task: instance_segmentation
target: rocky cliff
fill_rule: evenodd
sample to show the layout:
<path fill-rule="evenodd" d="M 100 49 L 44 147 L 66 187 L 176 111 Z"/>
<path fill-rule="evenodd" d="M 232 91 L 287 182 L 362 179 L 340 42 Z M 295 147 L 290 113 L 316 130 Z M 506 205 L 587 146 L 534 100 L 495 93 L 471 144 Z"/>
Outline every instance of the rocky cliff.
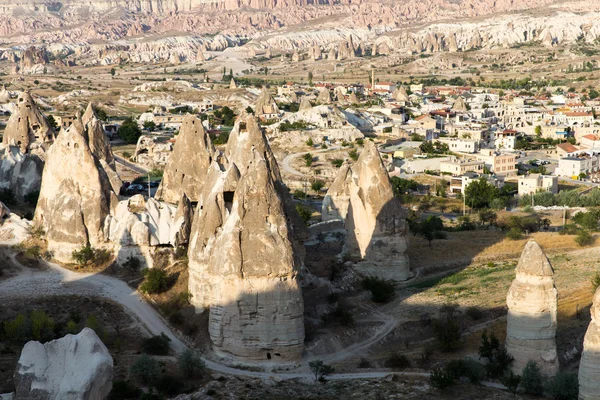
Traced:
<path fill-rule="evenodd" d="M 201 120 L 193 116 L 187 116 L 182 124 L 172 152 L 164 170 L 163 179 L 155 197 L 160 200 L 176 204 L 184 193 L 192 202 L 198 201 L 199 193 L 202 189 L 205 177 L 214 155 L 215 150 L 209 135 L 205 132 Z"/>
<path fill-rule="evenodd" d="M 78 119 L 67 130 L 62 130 L 49 150 L 42 178 L 41 188 L 34 220 L 45 229 L 49 252 L 53 252 L 55 258 L 62 262 L 72 262 L 72 252 L 88 244 L 98 248 L 105 243 L 103 228 L 106 217 L 118 201 L 111 187 L 110 180 L 90 145 L 88 128 Z"/>
<path fill-rule="evenodd" d="M 512 283 L 507 295 L 507 304 L 508 308 L 506 344 L 507 350 L 514 358 L 513 370 L 520 375 L 528 361 L 532 360 L 536 362 L 544 375 L 553 376 L 559 372 L 559 365 L 555 338 L 557 322 L 557 291 L 554 285 L 554 272 L 548 259 L 540 247 L 533 239 L 526 244 L 516 269 L 516 276 Z"/>
<path fill-rule="evenodd" d="M 579 371 L 579 400 L 600 400 L 600 289 L 597 289 L 594 295 L 593 302 L 591 309 L 591 321 L 585 335 L 583 345 L 583 351 L 580 362 Z"/>
<path fill-rule="evenodd" d="M 19 147 L 23 153 L 34 153 L 41 154 L 48 145 L 52 142 L 54 132 L 39 109 L 29 93 L 25 92 L 20 94 L 16 102 L 16 105 L 4 131 L 2 144 L 6 146 L 10 145 Z"/>
<path fill-rule="evenodd" d="M 193 295 L 192 302 L 198 309 L 210 308 L 209 332 L 216 351 L 244 361 L 297 361 L 302 357 L 304 336 L 303 301 L 298 279 L 301 262 L 294 245 L 295 239 L 289 216 L 286 211 L 286 198 L 282 195 L 279 183 L 274 179 L 279 173 L 275 160 L 257 123 L 252 117 L 242 117 L 230 139 L 225 154 L 212 162 L 200 197 L 192 228 L 189 254 L 190 291 Z"/>
<path fill-rule="evenodd" d="M 107 397 L 112 388 L 113 360 L 108 350 L 92 329 L 84 328 L 78 335 L 70 335 L 44 344 L 36 341 L 30 341 L 24 346 L 15 371 L 15 399 L 62 399 L 99 400 Z"/>
<path fill-rule="evenodd" d="M 405 280 L 411 277 L 407 252 L 408 247 L 406 213 L 398 198 L 394 196 L 389 177 L 374 143 L 366 140 L 365 145 L 355 165 L 342 167 L 324 199 L 322 209 L 323 220 L 343 219 L 348 233 L 344 252 L 362 260 L 354 265 L 357 270 L 365 274 L 393 280 Z"/>

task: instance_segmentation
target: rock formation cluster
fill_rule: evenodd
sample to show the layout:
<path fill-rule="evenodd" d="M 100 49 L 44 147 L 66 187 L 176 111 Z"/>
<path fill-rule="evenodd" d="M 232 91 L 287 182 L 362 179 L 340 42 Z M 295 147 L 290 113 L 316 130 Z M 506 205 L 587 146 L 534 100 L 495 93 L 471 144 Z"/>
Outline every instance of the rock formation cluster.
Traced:
<path fill-rule="evenodd" d="M 516 373 L 520 374 L 528 361 L 533 360 L 538 364 L 542 373 L 548 376 L 553 376 L 558 373 L 559 367 L 555 337 L 557 324 L 557 291 L 554 285 L 554 271 L 549 261 L 541 248 L 534 240 L 530 240 L 526 245 L 516 268 L 516 276 L 512 283 L 507 295 L 507 304 L 508 308 L 506 344 L 507 350 L 514 358 L 513 369 Z"/>
<path fill-rule="evenodd" d="M 192 202 L 198 201 L 199 193 L 203 186 L 205 177 L 215 152 L 211 139 L 204 129 L 201 120 L 194 116 L 188 116 L 184 120 L 168 163 L 165 168 L 161 185 L 156 194 L 156 199 L 176 204 L 184 193 Z"/>
<path fill-rule="evenodd" d="M 583 345 L 583 351 L 580 362 L 579 369 L 579 400 L 600 400 L 600 289 L 597 289 L 594 295 L 593 302 L 591 309 L 591 321 L 585 335 Z"/>
<path fill-rule="evenodd" d="M 64 399 L 97 400 L 105 399 L 112 389 L 113 360 L 108 350 L 92 329 L 84 328 L 78 335 L 70 335 L 44 344 L 36 341 L 31 341 L 26 344 L 21 353 L 15 373 L 15 399 Z"/>
<path fill-rule="evenodd" d="M 408 257 L 406 253 L 408 247 L 406 213 L 399 200 L 394 194 L 389 177 L 374 143 L 370 141 L 365 141 L 365 147 L 354 165 L 343 165 L 323 201 L 322 210 L 322 221 L 342 219 L 348 232 L 345 253 L 362 260 L 354 266 L 359 271 L 365 274 L 398 281 L 405 280 L 411 276 Z"/>
<path fill-rule="evenodd" d="M 173 144 L 169 142 L 161 142 L 157 137 L 142 135 L 138 140 L 134 156 L 136 162 L 150 168 L 161 168 L 166 166 L 173 150 Z"/>
<path fill-rule="evenodd" d="M 293 204 L 281 182 L 278 169 L 270 148 L 255 118 L 246 116 L 240 118 L 231 134 L 225 153 L 211 164 L 199 201 L 193 223 L 188 256 L 192 303 L 200 309 L 210 308 L 209 325 L 210 338 L 217 350 L 241 360 L 250 361 L 297 361 L 302 357 L 304 336 L 303 303 L 298 277 L 302 262 L 297 246 L 300 226 L 296 225 L 289 209 Z"/>

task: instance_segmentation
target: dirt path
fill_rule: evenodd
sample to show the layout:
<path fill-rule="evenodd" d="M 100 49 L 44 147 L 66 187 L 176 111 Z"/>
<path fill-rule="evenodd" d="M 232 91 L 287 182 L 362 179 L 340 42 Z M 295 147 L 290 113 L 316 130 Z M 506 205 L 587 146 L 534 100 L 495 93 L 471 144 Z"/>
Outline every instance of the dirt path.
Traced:
<path fill-rule="evenodd" d="M 305 174 L 297 170 L 291 165 L 293 161 L 296 157 L 301 156 L 310 153 L 314 154 L 327 152 L 337 150 L 338 150 L 342 147 L 336 146 L 338 147 L 331 147 L 331 148 L 314 151 L 295 153 L 287 155 L 283 160 L 281 164 L 282 169 L 287 173 L 295 176 L 304 177 Z"/>

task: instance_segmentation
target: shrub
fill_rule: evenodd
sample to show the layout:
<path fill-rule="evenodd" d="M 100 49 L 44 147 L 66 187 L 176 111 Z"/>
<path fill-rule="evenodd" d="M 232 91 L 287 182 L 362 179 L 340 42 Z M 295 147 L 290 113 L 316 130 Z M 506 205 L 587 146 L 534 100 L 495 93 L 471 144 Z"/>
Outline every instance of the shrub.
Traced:
<path fill-rule="evenodd" d="M 41 254 L 41 249 L 40 247 L 36 245 L 37 246 L 33 246 L 26 248 L 24 254 L 26 257 L 36 259 L 40 258 Z"/>
<path fill-rule="evenodd" d="M 313 212 L 312 208 L 309 207 L 301 204 L 296 204 L 295 208 L 298 213 L 305 224 L 307 227 L 309 224 L 309 222 Z"/>
<path fill-rule="evenodd" d="M 578 245 L 582 247 L 590 245 L 594 243 L 595 241 L 594 237 L 587 231 L 585 230 L 580 230 L 576 237 L 575 236 L 575 241 Z"/>
<path fill-rule="evenodd" d="M 392 300 L 395 294 L 395 288 L 393 284 L 389 282 L 379 278 L 375 277 L 365 277 L 362 282 L 362 286 L 363 290 L 367 290 L 371 292 L 372 298 L 373 301 L 379 303 L 386 303 Z"/>
<path fill-rule="evenodd" d="M 359 156 L 357 150 L 355 149 L 353 149 L 348 152 L 348 156 L 354 161 L 357 161 Z"/>
<path fill-rule="evenodd" d="M 325 382 L 328 375 L 332 374 L 336 370 L 332 366 L 325 364 L 320 360 L 317 360 L 309 362 L 309 367 L 311 371 L 314 375 L 316 381 L 321 382 Z"/>
<path fill-rule="evenodd" d="M 184 377 L 189 378 L 197 377 L 205 368 L 205 363 L 201 358 L 199 353 L 190 349 L 186 349 L 178 358 L 178 366 L 180 371 Z"/>
<path fill-rule="evenodd" d="M 335 159 L 331 161 L 331 162 L 334 167 L 339 168 L 342 166 L 343 162 L 343 160 L 341 159 Z"/>
<path fill-rule="evenodd" d="M 548 381 L 545 387 L 547 393 L 553 400 L 577 400 L 579 392 L 577 373 L 572 373 L 562 372 L 557 375 Z"/>
<path fill-rule="evenodd" d="M 53 320 L 44 312 L 39 310 L 35 310 L 30 313 L 30 318 L 32 326 L 32 335 L 35 340 L 45 342 L 54 338 L 54 328 L 55 324 Z"/>
<path fill-rule="evenodd" d="M 124 267 L 133 271 L 137 271 L 139 270 L 141 266 L 141 262 L 138 258 L 133 256 L 129 256 L 123 264 L 123 268 Z"/>
<path fill-rule="evenodd" d="M 103 328 L 102 326 L 95 316 L 96 315 L 91 315 L 86 318 L 85 326 L 95 331 L 95 333 L 100 337 L 104 336 L 103 335 Z"/>
<path fill-rule="evenodd" d="M 596 272 L 596 273 L 592 279 L 591 278 L 591 283 L 593 291 L 593 293 L 595 293 L 597 288 L 600 286 L 600 273 L 598 272 Z"/>
<path fill-rule="evenodd" d="M 310 138 L 306 141 L 306 145 L 310 147 L 313 147 L 314 146 L 314 142 L 313 142 L 312 138 Z"/>
<path fill-rule="evenodd" d="M 322 316 L 321 318 L 324 323 L 330 322 L 344 326 L 352 326 L 354 323 L 354 318 L 352 314 L 348 311 L 339 303 L 336 308 L 327 314 Z"/>
<path fill-rule="evenodd" d="M 323 187 L 325 186 L 325 182 L 321 180 L 315 180 L 315 181 L 311 183 L 311 189 L 316 192 L 320 192 Z"/>
<path fill-rule="evenodd" d="M 149 338 L 144 339 L 142 342 L 142 351 L 149 354 L 156 355 L 168 355 L 169 352 L 171 339 L 163 333 L 159 334 L 161 335 L 156 335 Z"/>
<path fill-rule="evenodd" d="M 493 332 L 488 336 L 486 329 L 482 334 L 482 341 L 479 350 L 479 356 L 488 360 L 486 367 L 487 375 L 492 378 L 497 378 L 503 376 L 510 366 L 514 359 L 507 351 L 505 347 L 500 345 L 499 341 Z"/>
<path fill-rule="evenodd" d="M 309 167 L 312 165 L 314 159 L 311 153 L 308 153 L 303 156 L 303 157 L 306 166 Z"/>
<path fill-rule="evenodd" d="M 13 320 L 5 321 L 3 323 L 3 338 L 11 342 L 19 343 L 23 343 L 30 339 L 28 332 L 29 332 L 28 322 L 26 317 L 22 314 L 18 314 Z"/>
<path fill-rule="evenodd" d="M 77 264 L 81 266 L 85 266 L 95 261 L 95 252 L 93 248 L 88 244 L 79 250 L 74 250 L 72 253 L 72 258 Z"/>
<path fill-rule="evenodd" d="M 519 386 L 521 382 L 521 376 L 517 375 L 515 375 L 511 370 L 510 372 L 504 375 L 501 380 L 501 383 L 506 386 L 511 393 L 515 396 Z"/>
<path fill-rule="evenodd" d="M 430 382 L 432 386 L 442 391 L 454 385 L 455 384 L 455 380 L 450 372 L 445 369 L 439 368 L 435 368 L 431 371 L 430 378 Z"/>
<path fill-rule="evenodd" d="M 522 232 L 519 228 L 515 227 L 513 227 L 507 232 L 506 237 L 511 240 L 519 240 L 523 238 L 523 236 Z"/>
<path fill-rule="evenodd" d="M 387 368 L 399 369 L 400 370 L 408 368 L 412 365 L 410 361 L 405 355 L 396 353 L 396 354 L 391 355 L 385 362 L 384 366 Z"/>
<path fill-rule="evenodd" d="M 561 235 L 575 235 L 579 232 L 579 228 L 574 224 L 566 224 L 563 228 L 559 233 Z"/>
<path fill-rule="evenodd" d="M 521 383 L 525 393 L 535 395 L 543 395 L 543 379 L 539 367 L 535 361 L 529 361 L 526 365 L 522 372 Z"/>
<path fill-rule="evenodd" d="M 140 382 L 144 384 L 150 384 L 158 378 L 160 371 L 160 366 L 158 361 L 146 354 L 142 354 L 137 358 L 133 364 L 130 369 L 130 374 L 136 379 Z"/>
<path fill-rule="evenodd" d="M 169 282 L 167 273 L 163 270 L 158 268 L 152 268 L 147 272 L 145 281 L 140 285 L 140 291 L 151 294 L 162 293 L 168 289 Z"/>
<path fill-rule="evenodd" d="M 446 352 L 450 352 L 456 350 L 460 343 L 460 329 L 456 322 L 455 322 L 450 316 L 442 320 L 436 320 L 433 325 L 433 329 L 435 338 L 441 351 Z"/>
<path fill-rule="evenodd" d="M 293 197 L 297 199 L 306 199 L 307 196 L 305 192 L 301 190 L 295 190 L 293 193 Z"/>

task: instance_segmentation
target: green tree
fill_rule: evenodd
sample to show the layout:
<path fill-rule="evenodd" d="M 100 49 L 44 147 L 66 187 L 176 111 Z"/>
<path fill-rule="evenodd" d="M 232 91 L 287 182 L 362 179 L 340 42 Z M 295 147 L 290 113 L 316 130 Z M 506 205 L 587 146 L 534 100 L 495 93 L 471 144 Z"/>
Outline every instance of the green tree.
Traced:
<path fill-rule="evenodd" d="M 326 377 L 332 374 L 336 370 L 330 365 L 324 364 L 322 360 L 317 360 L 309 362 L 309 367 L 311 371 L 315 377 L 315 381 L 322 382 L 326 382 Z"/>
<path fill-rule="evenodd" d="M 205 364 L 198 352 L 191 349 L 186 349 L 178 358 L 178 366 L 180 371 L 185 378 L 193 378 L 198 376 L 205 368 Z"/>
<path fill-rule="evenodd" d="M 349 157 L 354 161 L 357 161 L 359 156 L 357 150 L 355 149 L 353 149 L 348 152 Z"/>
<path fill-rule="evenodd" d="M 85 266 L 89 264 L 94 262 L 96 257 L 95 251 L 89 244 L 77 250 L 72 251 L 72 258 L 77 264 L 81 266 Z"/>
<path fill-rule="evenodd" d="M 54 117 L 55 116 L 50 115 L 49 114 L 47 118 L 46 116 L 46 120 L 50 126 L 54 131 L 57 131 L 58 129 L 58 125 Z"/>
<path fill-rule="evenodd" d="M 111 76 L 113 76 L 113 78 L 116 74 L 116 70 L 115 68 L 111 68 L 110 71 Z"/>
<path fill-rule="evenodd" d="M 311 189 L 317 193 L 319 193 L 324 186 L 325 186 L 325 182 L 321 180 L 316 180 L 311 183 Z"/>
<path fill-rule="evenodd" d="M 156 125 L 154 121 L 145 121 L 143 125 L 144 129 L 148 131 L 153 131 L 156 129 Z"/>
<path fill-rule="evenodd" d="M 304 155 L 303 158 L 305 160 L 305 164 L 308 168 L 309 167 L 312 165 L 313 161 L 313 157 L 311 153 L 308 153 Z"/>
<path fill-rule="evenodd" d="M 343 162 L 343 160 L 341 159 L 335 159 L 331 161 L 331 162 L 334 167 L 339 168 L 342 166 Z"/>
<path fill-rule="evenodd" d="M 451 372 L 444 368 L 440 368 L 436 367 L 431 371 L 430 378 L 430 382 L 432 386 L 440 390 L 440 391 L 444 391 L 449 388 L 455 384 L 455 380 L 453 376 L 452 372 Z"/>
<path fill-rule="evenodd" d="M 308 83 L 311 87 L 313 83 L 313 75 L 312 71 L 309 71 L 308 74 Z"/>
<path fill-rule="evenodd" d="M 585 230 L 580 230 L 576 237 L 575 236 L 575 241 L 578 245 L 582 247 L 593 244 L 595 241 L 594 237 L 587 231 Z"/>
<path fill-rule="evenodd" d="M 250 106 L 249 106 L 244 110 L 249 114 L 254 115 L 255 113 L 254 109 Z"/>
<path fill-rule="evenodd" d="M 501 383 L 507 387 L 509 391 L 513 394 L 513 397 L 516 397 L 516 393 L 521 382 L 521 376 L 515 374 L 511 371 L 510 371 L 502 377 L 501 382 Z"/>
<path fill-rule="evenodd" d="M 169 285 L 169 281 L 167 273 L 163 270 L 159 268 L 153 268 L 146 271 L 146 278 L 144 282 L 140 285 L 140 291 L 147 293 L 154 294 L 163 292 L 167 290 Z"/>
<path fill-rule="evenodd" d="M 117 133 L 119 137 L 123 140 L 128 144 L 136 144 L 138 140 L 142 133 L 136 121 L 134 121 L 132 117 L 128 117 L 119 128 Z"/>
<path fill-rule="evenodd" d="M 160 366 L 157 360 L 153 358 L 146 354 L 142 354 L 137 358 L 133 364 L 130 369 L 130 374 L 138 381 L 143 384 L 150 384 L 155 381 L 158 377 L 160 373 Z"/>
<path fill-rule="evenodd" d="M 547 393 L 552 400 L 577 400 L 579 395 L 578 377 L 576 373 L 561 372 L 546 383 L 545 388 Z"/>
<path fill-rule="evenodd" d="M 486 223 L 490 226 L 495 223 L 497 219 L 497 215 L 493 210 L 489 209 L 481 209 L 479 212 L 479 218 L 482 223 Z"/>
<path fill-rule="evenodd" d="M 307 227 L 309 224 L 309 222 L 312 215 L 313 211 L 310 207 L 300 204 L 296 204 L 295 208 L 298 213 L 305 224 Z"/>
<path fill-rule="evenodd" d="M 498 191 L 496 187 L 489 183 L 483 177 L 479 179 L 472 182 L 466 187 L 465 192 L 465 198 L 466 204 L 472 207 L 477 209 L 489 206 L 493 199 L 498 196 Z"/>
<path fill-rule="evenodd" d="M 544 389 L 543 386 L 543 378 L 540 369 L 535 361 L 530 360 L 526 365 L 522 372 L 521 385 L 524 389 L 525 393 L 538 396 L 543 394 Z"/>
<path fill-rule="evenodd" d="M 537 137 L 539 138 L 541 136 L 542 132 L 542 127 L 539 125 L 537 125 L 534 130 Z"/>

